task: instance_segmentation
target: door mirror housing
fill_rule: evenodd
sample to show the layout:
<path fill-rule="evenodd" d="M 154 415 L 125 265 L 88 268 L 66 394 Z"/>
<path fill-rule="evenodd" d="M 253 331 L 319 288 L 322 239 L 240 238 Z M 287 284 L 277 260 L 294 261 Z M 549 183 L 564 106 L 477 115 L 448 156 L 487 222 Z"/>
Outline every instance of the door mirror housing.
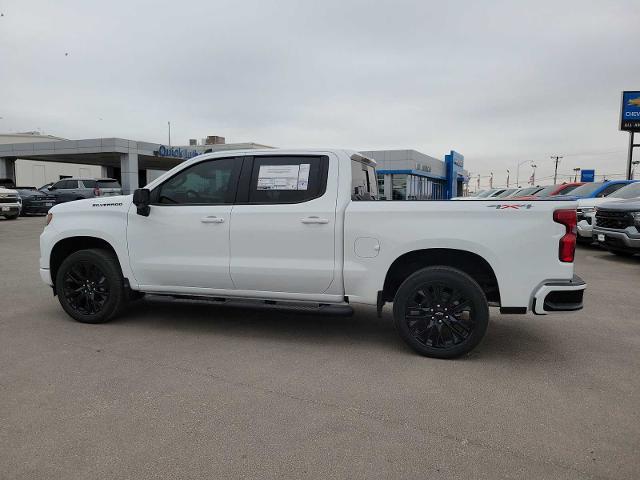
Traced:
<path fill-rule="evenodd" d="M 137 208 L 137 214 L 144 216 L 149 216 L 150 212 L 150 190 L 144 188 L 134 190 L 133 198 L 133 202 Z"/>

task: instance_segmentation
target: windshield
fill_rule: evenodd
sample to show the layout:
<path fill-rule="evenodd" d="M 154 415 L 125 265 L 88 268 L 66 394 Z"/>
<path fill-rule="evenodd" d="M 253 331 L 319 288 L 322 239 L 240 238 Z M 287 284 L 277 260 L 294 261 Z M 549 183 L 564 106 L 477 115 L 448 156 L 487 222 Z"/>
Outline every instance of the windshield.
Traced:
<path fill-rule="evenodd" d="M 543 198 L 551 196 L 551 194 L 559 187 L 556 185 L 551 185 L 546 187 L 545 187 L 536 194 L 537 197 Z"/>
<path fill-rule="evenodd" d="M 120 185 L 117 181 L 113 180 L 99 180 L 98 179 L 97 184 L 99 188 L 113 188 L 117 189 L 122 187 Z"/>
<path fill-rule="evenodd" d="M 596 191 L 605 184 L 602 182 L 598 182 L 596 183 L 587 183 L 576 188 L 572 189 L 572 195 L 579 196 L 587 196 L 591 194 Z M 561 194 L 565 194 L 564 190 Z"/>
<path fill-rule="evenodd" d="M 481 198 L 485 198 L 491 195 L 491 194 L 496 191 L 493 189 L 489 189 L 491 190 L 486 190 L 482 191 L 476 195 L 476 197 Z"/>
<path fill-rule="evenodd" d="M 503 192 L 496 196 L 496 198 L 504 198 L 512 194 L 518 190 L 516 189 L 507 189 L 503 191 Z"/>
<path fill-rule="evenodd" d="M 570 192 L 573 192 L 570 194 L 575 195 L 575 190 L 576 190 L 581 186 L 579 185 L 570 185 L 559 192 L 557 195 L 566 195 Z"/>
<path fill-rule="evenodd" d="M 608 198 L 613 198 L 628 199 L 633 198 L 640 197 L 640 182 L 636 183 L 630 184 L 620 189 L 607 197 Z"/>
<path fill-rule="evenodd" d="M 525 188 L 517 192 L 517 196 L 522 196 L 531 195 L 535 193 L 540 190 L 540 187 L 528 187 L 530 188 Z"/>

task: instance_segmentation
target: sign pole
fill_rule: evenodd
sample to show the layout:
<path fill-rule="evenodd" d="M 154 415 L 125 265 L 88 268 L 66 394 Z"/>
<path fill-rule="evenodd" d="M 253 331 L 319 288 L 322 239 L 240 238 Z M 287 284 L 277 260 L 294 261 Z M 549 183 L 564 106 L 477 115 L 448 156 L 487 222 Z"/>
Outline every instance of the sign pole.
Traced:
<path fill-rule="evenodd" d="M 627 180 L 631 180 L 632 165 L 633 157 L 633 148 L 637 145 L 634 145 L 634 131 L 630 131 L 629 140 L 628 158 L 627 171 Z"/>

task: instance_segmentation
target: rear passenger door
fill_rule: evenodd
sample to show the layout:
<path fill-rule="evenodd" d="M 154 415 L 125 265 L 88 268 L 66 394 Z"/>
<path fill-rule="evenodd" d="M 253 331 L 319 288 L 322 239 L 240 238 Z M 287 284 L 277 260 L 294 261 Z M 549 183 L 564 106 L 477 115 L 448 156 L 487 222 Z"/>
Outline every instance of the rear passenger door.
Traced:
<path fill-rule="evenodd" d="M 335 239 L 337 180 L 337 166 L 333 165 L 332 181 L 327 183 L 330 163 L 328 156 L 307 156 L 267 155 L 250 157 L 243 167 L 237 200 L 232 212 L 230 238 L 231 257 L 230 272 L 235 288 L 241 290 L 306 294 L 322 294 L 328 290 L 334 278 L 335 262 Z"/>

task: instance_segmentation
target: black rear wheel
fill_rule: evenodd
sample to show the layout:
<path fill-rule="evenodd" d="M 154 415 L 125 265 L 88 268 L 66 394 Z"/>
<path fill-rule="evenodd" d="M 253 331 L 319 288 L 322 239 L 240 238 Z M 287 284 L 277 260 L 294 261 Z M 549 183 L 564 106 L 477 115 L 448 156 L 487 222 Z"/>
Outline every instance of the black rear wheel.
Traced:
<path fill-rule="evenodd" d="M 122 274 L 116 257 L 108 251 L 97 249 L 88 249 L 73 253 L 63 261 L 56 274 L 56 292 L 63 309 L 75 320 L 85 323 L 102 323 L 107 321 L 119 311 L 124 299 L 124 284 Z"/>
<path fill-rule="evenodd" d="M 487 329 L 489 314 L 486 296 L 476 281 L 463 272 L 449 267 L 430 267 L 418 271 L 405 280 L 398 290 L 394 300 L 394 320 L 399 334 L 409 346 L 422 355 L 438 358 L 453 358 L 469 352 L 481 341 Z"/>

